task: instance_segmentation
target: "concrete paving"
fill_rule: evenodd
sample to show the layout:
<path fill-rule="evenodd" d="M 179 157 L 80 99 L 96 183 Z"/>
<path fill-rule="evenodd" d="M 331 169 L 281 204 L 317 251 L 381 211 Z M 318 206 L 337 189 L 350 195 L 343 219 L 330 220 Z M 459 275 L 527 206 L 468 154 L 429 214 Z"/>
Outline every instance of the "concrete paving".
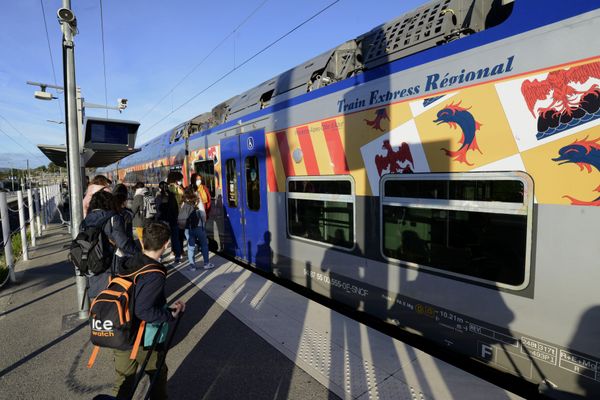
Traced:
<path fill-rule="evenodd" d="M 0 290 L 0 377 L 1 399 L 90 399 L 101 393 L 110 393 L 114 374 L 111 351 L 101 350 L 93 369 L 86 369 L 86 363 L 91 351 L 87 321 L 73 324 L 66 323 L 63 317 L 75 313 L 77 309 L 73 269 L 66 259 L 65 247 L 71 240 L 65 229 L 52 224 L 38 243 L 37 248 L 30 252 L 31 260 L 19 263 L 16 268 L 19 283 L 7 285 Z M 169 391 L 171 399 L 337 399 L 338 397 L 309 375 L 203 292 L 178 271 L 171 269 L 167 282 L 167 292 L 171 298 L 180 298 L 187 302 L 188 310 L 181 323 L 167 360 L 169 368 Z"/>

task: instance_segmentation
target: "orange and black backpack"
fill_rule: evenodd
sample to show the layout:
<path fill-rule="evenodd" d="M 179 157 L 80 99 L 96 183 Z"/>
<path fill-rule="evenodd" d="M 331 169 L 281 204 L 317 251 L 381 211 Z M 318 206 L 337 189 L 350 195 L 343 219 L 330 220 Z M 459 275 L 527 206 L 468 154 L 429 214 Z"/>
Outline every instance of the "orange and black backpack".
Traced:
<path fill-rule="evenodd" d="M 95 298 L 90 307 L 91 342 L 95 345 L 87 367 L 92 368 L 100 347 L 124 350 L 133 347 L 130 358 L 135 359 L 144 334 L 145 322 L 135 317 L 134 308 L 134 290 L 137 278 L 141 275 L 156 272 L 166 275 L 164 270 L 160 269 L 158 264 L 149 264 L 128 275 L 119 275 L 111 279 L 107 287 Z"/>

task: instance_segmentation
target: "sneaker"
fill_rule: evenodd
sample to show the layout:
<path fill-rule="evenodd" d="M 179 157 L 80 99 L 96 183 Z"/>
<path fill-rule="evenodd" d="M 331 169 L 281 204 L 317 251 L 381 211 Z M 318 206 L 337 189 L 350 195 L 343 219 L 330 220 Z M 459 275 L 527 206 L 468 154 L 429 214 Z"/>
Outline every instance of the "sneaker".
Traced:
<path fill-rule="evenodd" d="M 192 266 L 191 267 L 190 265 L 189 270 L 194 272 L 198 270 L 198 268 L 194 265 Z"/>
<path fill-rule="evenodd" d="M 205 265 L 204 265 L 203 269 L 206 270 L 212 269 L 216 267 L 215 266 L 213 263 L 209 263 Z"/>
<path fill-rule="evenodd" d="M 175 258 L 173 262 L 175 264 L 179 264 L 181 261 L 181 259 L 179 258 Z"/>
<path fill-rule="evenodd" d="M 164 257 L 163 261 L 168 262 L 174 261 L 175 257 L 172 253 L 168 255 L 169 256 Z"/>

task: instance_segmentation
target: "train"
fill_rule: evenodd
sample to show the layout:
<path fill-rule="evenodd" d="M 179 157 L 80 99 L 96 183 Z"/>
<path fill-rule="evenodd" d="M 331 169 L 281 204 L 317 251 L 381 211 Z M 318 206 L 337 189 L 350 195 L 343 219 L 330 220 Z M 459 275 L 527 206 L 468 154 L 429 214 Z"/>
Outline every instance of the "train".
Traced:
<path fill-rule="evenodd" d="M 206 226 L 213 249 L 405 330 L 420 335 L 450 350 L 539 385 L 539 390 L 553 398 L 600 398 L 600 206 L 600 9 L 598 1 L 571 0 L 433 0 L 234 97 L 160 135 L 141 146 L 141 151 L 99 171 L 117 181 L 132 184 L 139 180 L 155 186 L 173 170 L 201 175 L 215 203 Z"/>

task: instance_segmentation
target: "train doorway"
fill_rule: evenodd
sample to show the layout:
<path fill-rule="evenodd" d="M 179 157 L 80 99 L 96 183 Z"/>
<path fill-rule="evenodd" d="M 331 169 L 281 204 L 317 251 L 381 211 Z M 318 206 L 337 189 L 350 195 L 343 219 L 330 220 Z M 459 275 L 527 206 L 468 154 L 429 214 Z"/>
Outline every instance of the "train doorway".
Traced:
<path fill-rule="evenodd" d="M 224 249 L 226 253 L 266 270 L 270 269 L 270 233 L 268 229 L 266 158 L 266 147 L 264 130 L 258 130 L 234 137 L 221 140 L 221 156 L 224 167 L 224 200 L 225 242 Z"/>

